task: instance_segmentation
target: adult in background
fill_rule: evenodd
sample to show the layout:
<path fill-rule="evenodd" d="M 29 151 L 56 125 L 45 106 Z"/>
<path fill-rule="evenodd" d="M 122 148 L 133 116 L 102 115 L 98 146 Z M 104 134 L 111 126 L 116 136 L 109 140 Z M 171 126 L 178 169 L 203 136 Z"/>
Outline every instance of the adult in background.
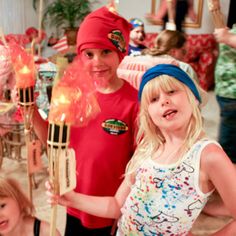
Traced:
<path fill-rule="evenodd" d="M 232 29 L 226 28 L 215 29 L 214 35 L 216 39 L 219 44 L 219 54 L 215 69 L 215 92 L 217 101 L 219 105 L 220 111 L 220 116 L 219 133 L 218 138 L 219 142 L 233 163 L 236 164 L 236 98 L 236 24 L 234 24 Z M 205 207 L 204 212 L 211 215 L 230 215 L 229 211 L 225 208 L 223 201 L 215 193 L 214 199 Z"/>

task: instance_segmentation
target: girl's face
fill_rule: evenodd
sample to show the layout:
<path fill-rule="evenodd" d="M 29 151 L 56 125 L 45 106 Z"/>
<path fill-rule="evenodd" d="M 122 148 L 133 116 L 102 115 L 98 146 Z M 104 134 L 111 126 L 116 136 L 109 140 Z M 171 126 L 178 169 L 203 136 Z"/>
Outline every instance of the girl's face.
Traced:
<path fill-rule="evenodd" d="M 189 123 L 189 121 L 192 115 L 192 107 L 189 101 L 186 91 L 182 88 L 177 87 L 173 87 L 173 88 L 166 91 L 160 88 L 156 95 L 152 98 L 150 103 L 148 106 L 148 111 L 151 118 L 155 125 L 159 127 L 160 130 L 165 131 L 172 131 L 179 130 L 186 127 Z"/>
<path fill-rule="evenodd" d="M 81 55 L 81 59 L 85 68 L 98 86 L 100 87 L 104 87 L 105 88 L 110 86 L 108 85 L 113 83 L 113 82 L 117 77 L 117 69 L 120 63 L 118 53 L 114 51 L 107 49 L 86 49 L 82 51 Z"/>
<path fill-rule="evenodd" d="M 13 232 L 19 223 L 19 222 L 21 215 L 20 209 L 18 204 L 14 199 L 10 198 L 0 198 L 0 235 L 4 235 L 8 233 Z"/>

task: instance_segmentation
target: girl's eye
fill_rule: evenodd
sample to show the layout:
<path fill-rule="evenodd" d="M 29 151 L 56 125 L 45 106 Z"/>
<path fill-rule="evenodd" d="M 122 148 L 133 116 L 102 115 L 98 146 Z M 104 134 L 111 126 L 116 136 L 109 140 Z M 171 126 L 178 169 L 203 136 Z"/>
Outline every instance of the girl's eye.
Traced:
<path fill-rule="evenodd" d="M 168 94 L 172 94 L 176 92 L 176 90 L 172 90 L 168 91 Z"/>
<path fill-rule="evenodd" d="M 159 100 L 159 98 L 160 97 L 156 96 L 151 99 L 151 103 L 155 102 Z"/>

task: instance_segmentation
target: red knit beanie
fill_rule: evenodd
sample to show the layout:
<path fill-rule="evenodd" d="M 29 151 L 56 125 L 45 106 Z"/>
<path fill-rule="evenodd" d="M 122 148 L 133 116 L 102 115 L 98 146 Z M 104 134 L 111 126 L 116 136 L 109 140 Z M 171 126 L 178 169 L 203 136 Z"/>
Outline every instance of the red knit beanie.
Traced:
<path fill-rule="evenodd" d="M 119 54 L 120 61 L 127 55 L 128 51 L 129 38 L 130 30 L 132 26 L 127 20 L 116 14 L 110 11 L 109 11 L 107 7 L 103 7 L 94 11 L 88 15 L 86 17 L 80 26 L 77 36 L 77 50 L 79 55 L 83 49 L 107 49 L 114 50 Z"/>

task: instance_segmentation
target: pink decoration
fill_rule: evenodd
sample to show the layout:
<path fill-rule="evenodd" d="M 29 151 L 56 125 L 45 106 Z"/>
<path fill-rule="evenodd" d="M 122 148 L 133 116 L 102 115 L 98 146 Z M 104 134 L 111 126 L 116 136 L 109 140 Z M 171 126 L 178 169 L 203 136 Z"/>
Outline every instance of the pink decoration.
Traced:
<path fill-rule="evenodd" d="M 131 56 L 126 56 L 120 64 L 117 71 L 118 76 L 129 82 L 131 85 L 137 89 L 139 89 L 142 77 L 146 70 L 158 64 L 173 64 L 178 66 L 179 65 L 178 61 L 173 58 L 164 56 L 158 56 L 154 57 L 150 56 L 146 55 L 148 56 L 139 56 L 135 57 Z"/>
<path fill-rule="evenodd" d="M 20 45 L 24 47 L 28 44 L 30 43 L 28 36 L 24 34 L 9 34 L 5 36 L 6 38 L 7 43 L 12 44 L 14 43 Z"/>
<path fill-rule="evenodd" d="M 8 79 L 12 76 L 13 69 L 11 59 L 10 52 L 8 48 L 2 45 L 0 45 L 0 94 L 2 94 L 3 87 L 7 84 Z"/>

